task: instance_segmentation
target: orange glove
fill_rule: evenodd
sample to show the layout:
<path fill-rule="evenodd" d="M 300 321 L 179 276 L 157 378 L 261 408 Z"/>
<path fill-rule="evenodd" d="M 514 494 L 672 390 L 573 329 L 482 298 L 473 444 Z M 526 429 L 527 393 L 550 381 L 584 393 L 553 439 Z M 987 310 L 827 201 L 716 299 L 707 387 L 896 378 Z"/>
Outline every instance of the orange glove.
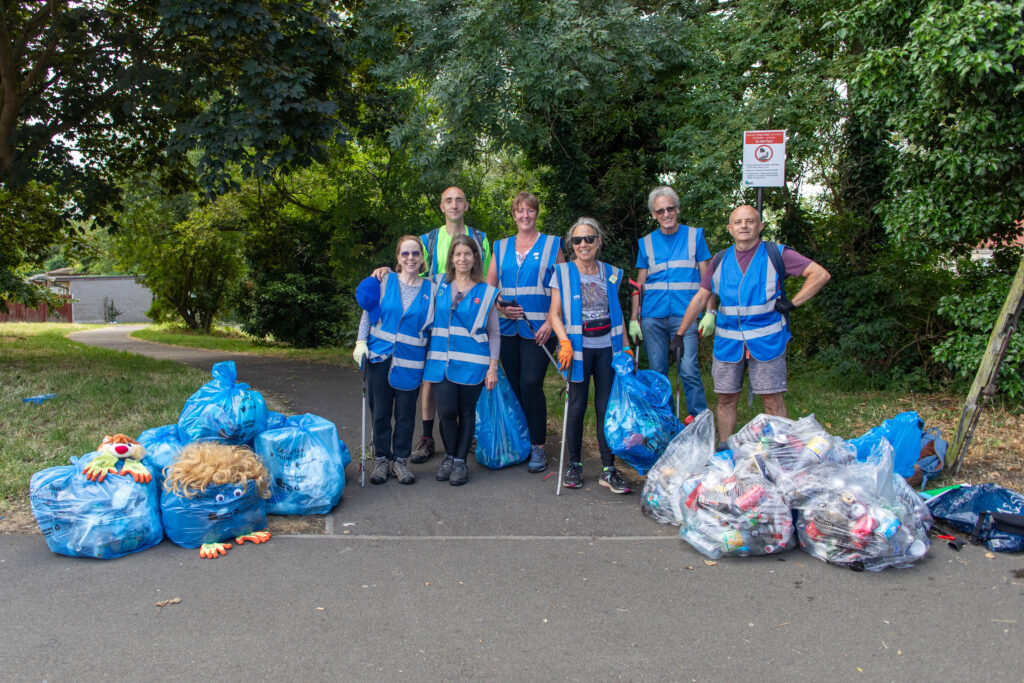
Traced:
<path fill-rule="evenodd" d="M 560 340 L 560 349 L 558 353 L 558 358 L 561 370 L 568 370 L 573 359 L 573 351 L 571 343 L 568 339 Z"/>
<path fill-rule="evenodd" d="M 116 464 L 118 459 L 114 455 L 105 452 L 99 454 L 88 463 L 83 470 L 87 480 L 97 482 L 103 482 L 108 473 L 117 473 Z"/>
<path fill-rule="evenodd" d="M 125 460 L 123 464 L 122 468 L 118 474 L 122 476 L 127 475 L 132 476 L 137 483 L 146 484 L 152 481 L 152 476 L 149 470 L 140 462 L 132 460 Z"/>
<path fill-rule="evenodd" d="M 228 549 L 229 549 L 233 546 L 229 543 L 207 543 L 200 546 L 200 557 L 206 559 L 216 559 L 217 557 L 226 555 Z"/>
<path fill-rule="evenodd" d="M 632 349 L 628 348 L 624 349 L 625 353 L 629 355 L 635 360 L 635 355 Z"/>
<path fill-rule="evenodd" d="M 242 545 L 246 540 L 255 544 L 265 543 L 270 540 L 271 534 L 266 531 L 258 531 L 245 535 L 236 537 L 235 540 L 238 545 Z"/>

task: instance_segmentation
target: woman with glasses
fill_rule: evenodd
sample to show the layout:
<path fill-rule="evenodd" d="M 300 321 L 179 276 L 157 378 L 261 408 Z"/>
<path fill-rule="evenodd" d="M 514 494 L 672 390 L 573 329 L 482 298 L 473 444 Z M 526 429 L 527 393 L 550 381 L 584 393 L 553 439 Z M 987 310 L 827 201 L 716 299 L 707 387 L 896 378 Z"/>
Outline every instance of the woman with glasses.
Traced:
<path fill-rule="evenodd" d="M 632 294 L 629 334 L 633 339 L 643 341 L 650 368 L 667 376 L 669 364 L 669 346 L 691 300 L 698 290 L 701 277 L 709 265 L 711 254 L 706 243 L 703 229 L 678 224 L 679 197 L 671 187 L 659 186 L 650 191 L 648 205 L 652 217 L 660 227 L 640 240 L 636 265 L 638 269 L 637 282 L 641 290 Z M 692 417 L 708 408 L 698 363 L 698 337 L 714 334 L 715 324 L 715 307 L 709 299 L 705 314 L 699 324 L 695 323 L 685 332 L 683 354 L 677 370 L 683 387 L 687 410 Z"/>
<path fill-rule="evenodd" d="M 455 487 L 468 481 L 467 456 L 474 433 L 476 404 L 483 388 L 492 389 L 498 384 L 497 370 L 500 346 L 500 330 L 495 305 L 499 290 L 483 282 L 481 248 L 466 234 L 452 237 L 444 278 L 438 283 L 435 301 L 435 314 L 423 380 L 431 383 L 436 402 L 445 454 L 436 475 L 437 481 L 447 481 Z"/>
<path fill-rule="evenodd" d="M 623 277 L 622 270 L 597 260 L 603 242 L 599 223 L 592 218 L 580 217 L 568 232 L 566 240 L 573 252 L 574 260 L 556 266 L 550 285 L 553 290 L 548 317 L 561 346 L 558 356 L 562 370 L 569 371 L 569 405 L 565 428 L 570 460 L 564 479 L 567 488 L 580 488 L 583 484 L 581 455 L 583 418 L 587 407 L 590 379 L 594 378 L 594 396 L 598 441 L 602 467 L 599 484 L 618 494 L 631 492 L 614 465 L 614 456 L 605 439 L 604 424 L 607 405 L 613 379 L 612 358 L 614 353 L 629 348 L 617 293 Z"/>
<path fill-rule="evenodd" d="M 498 241 L 495 245 L 487 276 L 487 283 L 500 289 L 499 307 L 501 336 L 501 362 L 516 397 L 525 412 L 532 447 L 527 467 L 529 472 L 538 473 L 546 469 L 547 461 L 544 446 L 547 428 L 547 411 L 543 383 L 549 360 L 543 348 L 551 337 L 551 325 L 547 318 L 551 296 L 548 284 L 556 263 L 564 263 L 560 237 L 539 233 L 536 226 L 540 203 L 533 193 L 521 192 L 511 201 L 512 215 L 518 231 L 515 235 Z"/>
<path fill-rule="evenodd" d="M 353 358 L 360 366 L 367 360 L 366 372 L 372 409 L 373 441 L 377 456 L 370 480 L 372 484 L 384 484 L 390 474 L 407 486 L 416 480 L 407 465 L 411 450 L 416 418 L 416 403 L 423 377 L 430 327 L 433 321 L 436 284 L 419 276 L 426 268 L 419 237 L 407 235 L 399 239 L 396 250 L 397 268 L 381 279 L 376 308 L 372 305 L 362 314 Z M 360 289 L 377 282 L 372 276 L 361 283 Z"/>

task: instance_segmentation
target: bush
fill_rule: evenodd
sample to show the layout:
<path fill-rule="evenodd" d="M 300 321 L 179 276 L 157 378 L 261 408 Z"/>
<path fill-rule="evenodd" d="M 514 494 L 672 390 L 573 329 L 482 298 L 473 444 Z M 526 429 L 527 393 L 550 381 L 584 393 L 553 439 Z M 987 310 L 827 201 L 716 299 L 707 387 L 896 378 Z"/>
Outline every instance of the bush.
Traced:
<path fill-rule="evenodd" d="M 243 331 L 258 337 L 272 336 L 276 340 L 303 347 L 311 347 L 342 343 L 344 330 L 353 326 L 345 322 L 347 318 L 344 298 L 333 278 L 314 274 L 286 273 L 277 277 L 258 276 L 243 288 L 249 295 Z"/>

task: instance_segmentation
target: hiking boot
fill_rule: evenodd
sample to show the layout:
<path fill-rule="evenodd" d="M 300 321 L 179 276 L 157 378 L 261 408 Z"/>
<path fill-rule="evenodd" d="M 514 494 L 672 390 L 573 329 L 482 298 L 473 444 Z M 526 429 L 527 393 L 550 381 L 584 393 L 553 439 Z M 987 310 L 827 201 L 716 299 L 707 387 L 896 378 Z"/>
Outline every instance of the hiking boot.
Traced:
<path fill-rule="evenodd" d="M 452 473 L 454 465 L 454 457 L 446 455 L 442 461 L 437 471 L 436 476 L 436 481 L 448 481 Z"/>
<path fill-rule="evenodd" d="M 528 472 L 533 473 L 538 473 L 544 471 L 547 466 L 547 457 L 543 445 L 533 445 L 531 451 L 528 463 Z"/>
<path fill-rule="evenodd" d="M 452 469 L 450 475 L 449 484 L 453 486 L 460 486 L 464 484 L 468 481 L 468 472 L 466 460 L 454 460 Z"/>
<path fill-rule="evenodd" d="M 415 480 L 414 476 L 408 468 L 406 459 L 397 459 L 391 463 L 390 474 L 396 478 L 400 484 L 407 485 L 413 484 Z"/>
<path fill-rule="evenodd" d="M 600 485 L 610 489 L 612 493 L 621 494 L 631 493 L 631 488 L 625 482 L 613 466 L 604 470 L 601 475 L 599 482 Z"/>
<path fill-rule="evenodd" d="M 581 488 L 583 483 L 582 470 L 582 463 L 570 463 L 564 476 L 563 483 L 567 488 Z"/>
<path fill-rule="evenodd" d="M 374 468 L 370 479 L 371 483 L 377 485 L 384 484 L 387 480 L 389 473 L 389 462 L 387 458 L 383 457 L 376 457 Z"/>
<path fill-rule="evenodd" d="M 435 444 L 434 439 L 428 436 L 424 435 L 420 439 L 411 454 L 410 462 L 417 464 L 423 463 L 435 455 Z"/>

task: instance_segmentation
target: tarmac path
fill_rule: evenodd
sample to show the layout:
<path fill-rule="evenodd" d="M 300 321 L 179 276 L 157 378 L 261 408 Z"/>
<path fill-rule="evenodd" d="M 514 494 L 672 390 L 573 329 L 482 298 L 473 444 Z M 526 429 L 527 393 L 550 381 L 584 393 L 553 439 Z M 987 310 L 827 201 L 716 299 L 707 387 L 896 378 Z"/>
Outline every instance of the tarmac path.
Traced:
<path fill-rule="evenodd" d="M 938 542 L 914 569 L 856 573 L 823 563 L 797 550 L 779 556 L 724 559 L 712 565 L 677 537 L 676 530 L 641 515 L 637 494 L 616 496 L 596 485 L 597 458 L 589 458 L 585 469 L 586 489 L 554 495 L 555 477 L 528 474 L 523 466 L 494 472 L 471 465 L 469 484 L 458 489 L 432 480 L 437 460 L 414 466 L 416 485 L 359 486 L 354 464 L 341 504 L 326 518 L 325 534 L 276 535 L 267 545 L 237 547 L 213 563 L 166 541 L 154 549 L 104 563 L 53 555 L 37 535 L 0 536 L 0 601 L 5 619 L 0 636 L 0 681 L 13 680 L 554 680 L 900 680 L 915 679 L 1022 680 L 1020 649 L 1024 611 L 1024 557 L 986 554 L 984 548 L 966 546 L 959 554 Z M 74 334 L 76 341 L 181 362 L 208 370 L 218 360 L 235 359 L 240 380 L 287 400 L 292 413 L 312 412 L 334 421 L 356 458 L 359 450 L 360 383 L 357 371 L 332 366 L 165 346 L 128 338 L 129 325 Z M 552 437 L 547 450 L 557 458 L 558 437 Z M 182 602 L 159 607 L 155 603 L 175 598 Z"/>

